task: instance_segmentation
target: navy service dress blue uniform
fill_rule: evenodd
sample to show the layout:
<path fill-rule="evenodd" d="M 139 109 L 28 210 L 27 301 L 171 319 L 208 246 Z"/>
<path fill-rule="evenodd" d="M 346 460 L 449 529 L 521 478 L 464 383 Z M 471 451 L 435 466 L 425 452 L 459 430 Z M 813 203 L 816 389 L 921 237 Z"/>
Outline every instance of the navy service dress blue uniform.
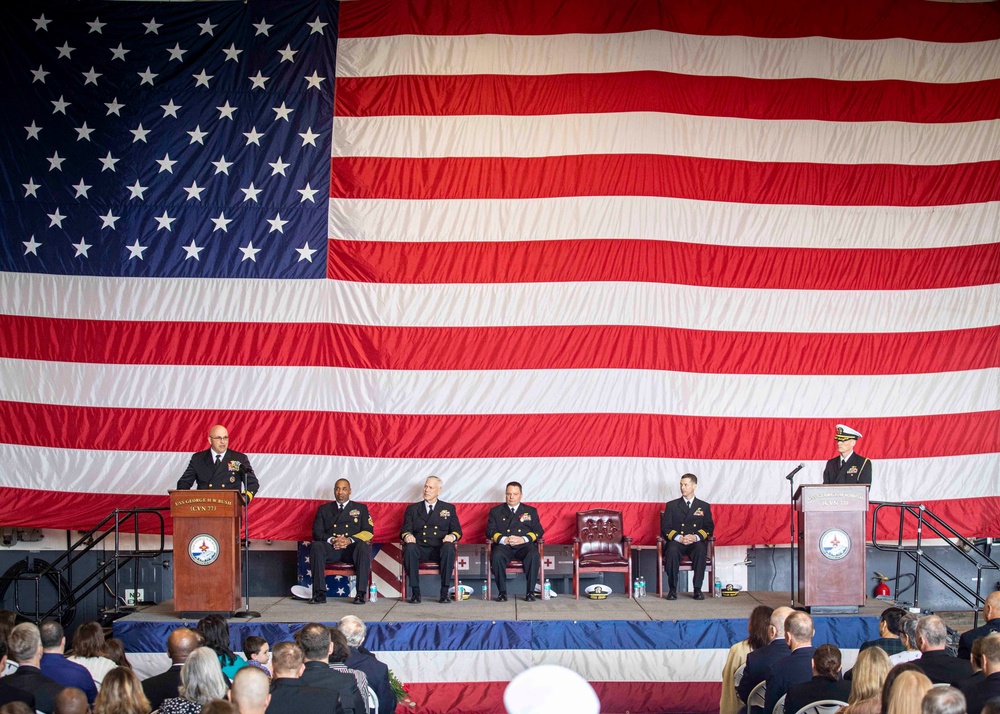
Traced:
<path fill-rule="evenodd" d="M 313 578 L 313 602 L 325 602 L 326 596 L 325 564 L 329 562 L 341 562 L 350 563 L 354 566 L 356 575 L 356 589 L 355 604 L 365 603 L 369 591 L 371 572 L 371 543 L 374 531 L 374 523 L 366 505 L 349 500 L 342 505 L 336 501 L 325 503 L 318 508 L 312 528 L 312 542 L 310 548 L 310 561 Z M 348 537 L 352 542 L 345 549 L 335 549 L 330 540 L 337 537 Z"/>
<path fill-rule="evenodd" d="M 681 555 L 690 555 L 693 567 L 693 582 L 696 598 L 700 599 L 700 595 L 707 563 L 708 541 L 714 530 L 714 524 L 710 505 L 701 499 L 693 498 L 689 508 L 682 497 L 666 503 L 661 522 L 661 533 L 666 541 L 664 564 L 667 574 L 669 590 L 668 596 L 675 600 Z M 697 534 L 701 540 L 686 545 L 674 540 L 676 536 Z"/>
<path fill-rule="evenodd" d="M 846 425 L 838 424 L 836 429 L 835 440 L 838 444 L 838 451 L 846 447 L 840 445 L 850 442 L 851 450 L 844 461 L 843 452 L 826 463 L 823 476 L 823 483 L 832 485 L 849 484 L 865 484 L 870 485 L 872 481 L 872 465 L 869 459 L 860 455 L 853 451 L 853 446 L 862 435 L 857 431 Z"/>
<path fill-rule="evenodd" d="M 533 595 L 538 576 L 540 562 L 537 542 L 544 532 L 537 510 L 531 506 L 519 503 L 514 511 L 505 503 L 492 508 L 489 513 L 486 535 L 493 542 L 490 566 L 500 595 L 506 596 L 506 566 L 513 559 L 522 561 L 526 580 L 526 595 Z M 499 542 L 509 536 L 517 536 L 526 538 L 528 542 L 519 546 L 512 546 Z"/>
<path fill-rule="evenodd" d="M 419 601 L 419 579 L 418 570 L 420 561 L 436 561 L 440 564 L 441 584 L 441 602 L 448 602 L 448 593 L 457 550 L 457 541 L 462 537 L 462 530 L 456 509 L 453 504 L 438 499 L 431 512 L 427 513 L 427 502 L 422 500 L 407 507 L 401 532 L 401 537 L 404 541 L 403 548 L 403 565 L 415 599 Z M 405 543 L 406 535 L 411 535 L 417 540 L 413 543 Z M 450 534 L 455 538 L 455 542 L 444 542 L 443 538 Z"/>
<path fill-rule="evenodd" d="M 240 490 L 242 486 L 241 480 L 245 479 L 247 493 L 251 499 L 259 489 L 259 482 L 250 465 L 249 459 L 245 454 L 229 449 L 222 455 L 219 463 L 215 463 L 216 452 L 210 449 L 193 454 L 187 467 L 178 481 L 177 489 L 191 489 L 195 484 L 199 490 L 213 489 L 218 490 Z"/>

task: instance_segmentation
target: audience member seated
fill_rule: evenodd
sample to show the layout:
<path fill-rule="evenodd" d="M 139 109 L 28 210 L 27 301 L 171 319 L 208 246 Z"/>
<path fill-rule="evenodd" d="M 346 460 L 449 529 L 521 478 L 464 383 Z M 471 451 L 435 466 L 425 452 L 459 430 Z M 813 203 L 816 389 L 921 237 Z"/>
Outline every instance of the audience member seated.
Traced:
<path fill-rule="evenodd" d="M 847 706 L 839 710 L 838 714 L 881 714 L 881 695 L 884 682 L 891 668 L 889 657 L 880 647 L 873 647 L 860 652 L 852 671 L 854 675 L 851 682 L 851 688 Z"/>
<path fill-rule="evenodd" d="M 960 638 L 957 656 L 961 659 L 968 659 L 971 651 L 972 644 L 978 639 L 986 636 L 991 633 L 1000 632 L 1000 591 L 994 591 L 987 596 L 983 609 L 985 624 L 964 633 Z"/>
<path fill-rule="evenodd" d="M 772 664 L 789 655 L 790 651 L 785 638 L 785 619 L 794 612 L 792 608 L 785 606 L 776 608 L 772 613 L 768 630 L 769 642 L 764 647 L 754 650 L 748 654 L 743 677 L 737 689 L 737 695 L 742 702 L 747 703 L 751 691 L 760 683 L 765 681 L 770 670 Z"/>
<path fill-rule="evenodd" d="M 904 652 L 906 648 L 900 637 L 900 628 L 901 620 L 908 613 L 901 608 L 893 606 L 883 611 L 878 624 L 879 638 L 867 641 L 862 644 L 858 652 L 863 651 L 871 647 L 880 647 L 889 655 Z M 853 676 L 851 669 L 843 677 L 850 681 Z"/>
<path fill-rule="evenodd" d="M 11 702 L 21 702 L 29 706 L 34 712 L 34 696 L 30 693 L 12 686 L 6 683 L 7 680 L 0 678 L 0 707 Z M 5 637 L 0 640 L 0 672 L 4 671 L 8 659 L 7 655 L 8 649 L 7 639 Z"/>
<path fill-rule="evenodd" d="M 42 673 L 62 686 L 78 688 L 86 694 L 88 703 L 92 705 L 97 695 L 97 689 L 89 671 L 84 666 L 69 660 L 64 656 L 66 640 L 62 625 L 57 620 L 45 620 L 40 624 L 39 629 L 43 651 L 40 667 Z"/>
<path fill-rule="evenodd" d="M 349 614 L 340 620 L 338 628 L 344 635 L 350 648 L 351 653 L 345 663 L 348 667 L 365 673 L 370 690 L 377 696 L 378 705 L 377 714 L 395 714 L 397 703 L 396 694 L 391 685 L 388 667 L 362 646 L 366 636 L 366 626 L 360 618 Z"/>
<path fill-rule="evenodd" d="M 256 667 L 245 667 L 236 673 L 230 693 L 230 699 L 235 704 L 241 714 L 265 714 L 271 698 L 270 691 L 270 678 L 260 669 Z"/>
<path fill-rule="evenodd" d="M 102 626 L 97 622 L 85 622 L 78 627 L 73 635 L 72 644 L 68 659 L 86 667 L 90 672 L 98 691 L 105 674 L 117 666 L 114 662 L 105 656 L 105 638 Z"/>
<path fill-rule="evenodd" d="M 262 637 L 252 635 L 245 638 L 243 642 L 243 649 L 248 665 L 260 669 L 270 678 L 271 672 L 268 666 L 270 659 L 270 648 L 268 642 Z"/>
<path fill-rule="evenodd" d="M 143 680 L 142 684 L 144 692 L 154 710 L 159 708 L 161 704 L 165 699 L 178 697 L 181 683 L 181 668 L 188 657 L 200 644 L 200 639 L 194 631 L 185 627 L 174 629 L 167 637 L 167 653 L 171 660 L 171 666 L 166 671 Z"/>
<path fill-rule="evenodd" d="M 999 697 L 988 700 L 981 710 L 981 714 L 1000 714 L 1000 697 Z"/>
<path fill-rule="evenodd" d="M 1000 696 L 1000 634 L 994 633 L 983 638 L 982 649 L 984 680 L 969 690 L 967 697 L 968 708 L 970 712 L 980 712 L 988 701 Z"/>
<path fill-rule="evenodd" d="M 770 668 L 765 687 L 765 713 L 771 714 L 778 699 L 785 695 L 791 686 L 808 682 L 812 679 L 812 660 L 815 649 L 811 646 L 814 633 L 813 621 L 809 614 L 799 611 L 793 611 L 786 619 L 784 627 L 786 643 L 791 651 L 789 655 L 776 661 Z"/>
<path fill-rule="evenodd" d="M 295 640 L 303 648 L 305 659 L 305 667 L 300 679 L 307 685 L 337 692 L 345 714 L 366 714 L 367 705 L 358 688 L 355 678 L 349 674 L 331 669 L 328 660 L 333 651 L 333 646 L 330 629 L 320 623 L 309 623 L 295 633 Z"/>
<path fill-rule="evenodd" d="M 925 695 L 922 702 L 922 714 L 966 714 L 966 701 L 962 692 L 952 686 L 934 686 Z"/>
<path fill-rule="evenodd" d="M 237 706 L 228 700 L 218 699 L 214 699 L 204 704 L 201 710 L 201 714 L 239 714 L 239 710 Z M 299 714 L 305 714 L 303 711 Z"/>
<path fill-rule="evenodd" d="M 365 705 L 365 711 L 374 710 L 377 705 L 377 698 L 371 695 L 366 675 L 362 672 L 348 667 L 345 663 L 351 653 L 344 634 L 338 628 L 331 628 L 332 651 L 329 657 L 330 668 L 353 676 Z"/>
<path fill-rule="evenodd" d="M 270 689 L 271 699 L 266 714 L 343 714 L 343 709 L 339 702 L 339 697 L 331 697 L 329 690 L 309 686 L 299 678 L 305 668 L 305 653 L 297 643 L 285 641 L 275 644 L 272 656 L 273 676 Z"/>
<path fill-rule="evenodd" d="M 8 653 L 19 665 L 17 671 L 4 678 L 5 683 L 32 694 L 35 699 L 35 709 L 46 714 L 51 714 L 54 709 L 56 696 L 63 687 L 40 671 L 42 652 L 41 640 L 38 628 L 33 623 L 22 623 L 14 627 L 8 638 Z"/>
<path fill-rule="evenodd" d="M 890 694 L 893 686 L 896 679 L 905 672 L 914 672 L 922 674 L 922 670 L 915 663 L 903 663 L 903 664 L 892 667 L 886 677 L 882 690 L 881 714 L 885 714 L 888 710 Z"/>
<path fill-rule="evenodd" d="M 126 655 L 124 644 L 120 639 L 116 638 L 106 639 L 105 646 L 105 656 L 116 664 L 116 666 L 132 669 L 133 668 Z"/>
<path fill-rule="evenodd" d="M 534 714 L 541 712 L 583 714 L 600 714 L 600 701 L 590 683 L 577 673 L 559 665 L 544 664 L 532 667 L 518 674 L 506 687 L 503 698 L 504 706 L 507 714 Z"/>
<path fill-rule="evenodd" d="M 932 683 L 928 677 L 921 672 L 905 671 L 897 676 L 891 686 L 886 714 L 914 714 L 921 711 L 922 701 L 925 695 L 932 688 Z"/>
<path fill-rule="evenodd" d="M 143 692 L 140 680 L 131 668 L 117 667 L 105 675 L 101 688 L 93 707 L 94 714 L 149 714 L 151 710 L 150 703 Z"/>
<path fill-rule="evenodd" d="M 722 688 L 719 707 L 720 714 L 737 714 L 742 708 L 742 703 L 737 697 L 734 681 L 734 674 L 739 667 L 746 664 L 748 654 L 763 647 L 770 642 L 770 619 L 773 609 L 759 604 L 752 612 L 748 621 L 748 638 L 731 645 L 722 673 Z"/>
<path fill-rule="evenodd" d="M 27 705 L 20 701 L 13 701 L 0 706 L 0 714 L 35 714 L 35 711 L 30 709 Z"/>
<path fill-rule="evenodd" d="M 221 615 L 213 614 L 202 618 L 198 624 L 198 628 L 205 640 L 204 645 L 216 652 L 223 672 L 231 682 L 237 671 L 247 666 L 247 662 L 233 652 L 230 646 L 230 634 L 227 621 Z"/>
<path fill-rule="evenodd" d="M 66 687 L 57 695 L 54 714 L 90 714 L 91 710 L 86 694 L 81 690 L 75 687 Z"/>
<path fill-rule="evenodd" d="M 218 657 L 214 651 L 207 647 L 197 647 L 188 657 L 181 669 L 181 683 L 179 697 L 164 699 L 159 708 L 160 714 L 199 714 L 203 705 L 214 699 L 224 699 L 227 694 L 227 687 L 222 672 Z"/>
<path fill-rule="evenodd" d="M 983 670 L 983 662 L 982 649 L 985 641 L 985 637 L 981 637 L 973 642 L 969 659 L 971 665 L 973 669 L 973 674 L 967 677 L 955 681 L 952 685 L 963 693 L 967 697 L 972 688 L 981 682 L 985 677 Z"/>
<path fill-rule="evenodd" d="M 8 636 L 16 624 L 16 614 L 9 610 L 0 610 L 0 640 L 6 643 Z M 6 676 L 17 669 L 17 664 L 8 658 L 6 665 L 0 669 L 0 677 Z"/>
<path fill-rule="evenodd" d="M 947 629 L 943 621 L 938 616 L 925 616 L 918 621 L 916 629 L 917 644 L 922 654 L 917 664 L 934 684 L 948 684 L 971 675 L 973 670 L 968 659 L 961 660 L 951 655 L 946 651 L 947 639 Z"/>
<path fill-rule="evenodd" d="M 916 642 L 916 626 L 920 618 L 917 614 L 908 613 L 900 620 L 900 641 L 904 648 L 903 651 L 890 655 L 890 664 L 894 666 L 919 659 L 921 654 Z"/>
<path fill-rule="evenodd" d="M 841 670 L 842 658 L 840 650 L 832 644 L 823 644 L 815 649 L 812 659 L 812 679 L 804 683 L 791 686 L 786 694 L 785 711 L 794 714 L 804 707 L 817 701 L 826 700 L 848 701 L 851 691 L 851 684 L 841 678 Z"/>

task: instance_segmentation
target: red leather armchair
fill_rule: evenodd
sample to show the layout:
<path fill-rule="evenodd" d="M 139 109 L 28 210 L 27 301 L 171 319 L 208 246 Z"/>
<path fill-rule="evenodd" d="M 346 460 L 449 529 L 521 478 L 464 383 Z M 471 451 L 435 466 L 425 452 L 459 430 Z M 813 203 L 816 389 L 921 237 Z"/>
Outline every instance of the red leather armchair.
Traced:
<path fill-rule="evenodd" d="M 632 575 L 631 548 L 632 538 L 624 535 L 622 512 L 605 509 L 594 509 L 577 513 L 577 535 L 573 540 L 574 572 L 574 597 L 579 600 L 579 580 L 581 572 L 616 572 L 625 574 L 625 594 L 631 599 Z"/>

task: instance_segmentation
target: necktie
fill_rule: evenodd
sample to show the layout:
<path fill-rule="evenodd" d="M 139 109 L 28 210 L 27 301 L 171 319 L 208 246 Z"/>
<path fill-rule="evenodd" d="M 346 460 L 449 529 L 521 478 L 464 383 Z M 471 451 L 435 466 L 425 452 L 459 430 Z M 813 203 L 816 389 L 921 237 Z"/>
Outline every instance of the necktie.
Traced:
<path fill-rule="evenodd" d="M 691 501 L 685 501 L 686 508 L 689 509 L 690 509 L 691 505 Z"/>
<path fill-rule="evenodd" d="M 434 511 L 434 505 L 430 504 L 428 506 L 428 515 L 432 515 Z"/>
<path fill-rule="evenodd" d="M 338 512 L 342 513 L 343 511 L 343 504 L 338 503 Z"/>
<path fill-rule="evenodd" d="M 516 509 L 515 507 L 511 507 L 510 510 L 512 514 L 516 514 Z"/>
<path fill-rule="evenodd" d="M 221 458 L 222 458 L 221 454 L 216 454 L 215 459 L 215 463 L 217 466 L 220 462 L 221 464 Z"/>

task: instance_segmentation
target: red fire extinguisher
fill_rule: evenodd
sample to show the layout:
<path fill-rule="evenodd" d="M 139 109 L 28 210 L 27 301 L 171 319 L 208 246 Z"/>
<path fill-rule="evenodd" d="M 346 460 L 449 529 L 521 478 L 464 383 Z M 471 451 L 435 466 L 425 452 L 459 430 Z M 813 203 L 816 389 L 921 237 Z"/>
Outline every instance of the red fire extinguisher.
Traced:
<path fill-rule="evenodd" d="M 891 598 L 891 591 L 887 583 L 889 579 L 888 577 L 876 571 L 874 575 L 879 582 L 878 583 L 874 590 L 874 596 L 877 598 Z"/>

